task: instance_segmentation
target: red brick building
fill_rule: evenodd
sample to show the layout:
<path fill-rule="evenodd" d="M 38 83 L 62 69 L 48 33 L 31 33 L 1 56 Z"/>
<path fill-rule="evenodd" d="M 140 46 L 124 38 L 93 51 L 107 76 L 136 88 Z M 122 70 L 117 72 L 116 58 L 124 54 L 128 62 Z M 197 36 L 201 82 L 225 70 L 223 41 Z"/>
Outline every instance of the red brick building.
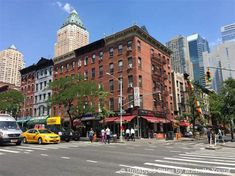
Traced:
<path fill-rule="evenodd" d="M 133 117 L 142 116 L 149 122 L 157 122 L 166 123 L 173 119 L 173 107 L 172 88 L 171 77 L 170 50 L 151 36 L 143 29 L 136 25 L 121 31 L 85 46 L 59 57 L 54 58 L 54 79 L 59 79 L 60 77 L 71 76 L 80 74 L 89 80 L 93 80 L 104 86 L 104 89 L 110 93 L 106 103 L 107 108 L 115 112 L 119 111 L 118 97 L 120 93 L 119 80 L 112 78 L 115 77 L 122 80 L 123 84 L 123 108 L 127 114 Z M 65 118 L 66 116 L 62 107 L 54 107 L 52 115 L 60 115 Z M 140 103 L 138 107 L 135 100 L 134 102 L 134 88 L 139 96 Z M 105 73 L 113 74 L 113 77 L 111 76 Z M 128 120 L 133 120 L 130 116 Z"/>

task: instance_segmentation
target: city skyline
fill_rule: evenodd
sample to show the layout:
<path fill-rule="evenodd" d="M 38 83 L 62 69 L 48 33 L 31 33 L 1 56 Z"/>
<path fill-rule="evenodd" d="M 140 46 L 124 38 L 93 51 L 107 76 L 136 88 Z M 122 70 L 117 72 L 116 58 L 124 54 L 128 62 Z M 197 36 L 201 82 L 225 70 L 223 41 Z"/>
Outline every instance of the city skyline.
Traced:
<path fill-rule="evenodd" d="M 0 30 L 0 50 L 3 50 L 14 44 L 24 55 L 26 66 L 36 63 L 41 57 L 52 58 L 54 51 L 54 45 L 56 41 L 56 33 L 68 16 L 71 11 L 75 9 L 86 27 L 90 35 L 90 43 L 119 31 L 136 23 L 139 26 L 145 25 L 149 33 L 160 42 L 164 44 L 176 36 L 181 34 L 186 36 L 195 33 L 199 33 L 209 41 L 210 45 L 213 45 L 219 41 L 221 37 L 220 32 L 220 27 L 234 22 L 235 16 L 235 1 L 231 0 L 219 1 L 221 0 L 209 1 L 194 0 L 189 3 L 183 0 L 171 1 L 153 1 L 151 0 L 138 2 L 133 0 L 116 2 L 103 0 L 98 2 L 92 0 L 88 1 L 29 1 L 31 0 L 19 1 L 14 0 L 8 1 L 0 1 L 0 11 L 1 9 L 0 22 L 2 27 Z M 126 8 L 122 8 L 124 3 Z"/>

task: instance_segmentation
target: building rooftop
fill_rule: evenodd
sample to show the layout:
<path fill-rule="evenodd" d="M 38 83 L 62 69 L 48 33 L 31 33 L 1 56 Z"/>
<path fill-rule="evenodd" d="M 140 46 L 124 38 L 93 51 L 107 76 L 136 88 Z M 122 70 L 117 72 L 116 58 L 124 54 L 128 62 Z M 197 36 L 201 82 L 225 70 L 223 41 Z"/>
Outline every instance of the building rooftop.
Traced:
<path fill-rule="evenodd" d="M 69 25 L 69 24 L 78 26 L 86 30 L 86 29 L 77 12 L 75 11 L 77 10 L 73 10 L 67 18 L 63 24 L 61 28 L 65 27 L 65 26 Z"/>

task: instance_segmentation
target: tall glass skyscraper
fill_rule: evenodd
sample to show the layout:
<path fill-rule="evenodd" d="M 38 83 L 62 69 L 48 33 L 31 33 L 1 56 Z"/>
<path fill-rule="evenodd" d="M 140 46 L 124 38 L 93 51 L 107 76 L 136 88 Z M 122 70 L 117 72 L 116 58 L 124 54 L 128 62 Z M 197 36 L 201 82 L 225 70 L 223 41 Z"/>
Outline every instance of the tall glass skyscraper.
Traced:
<path fill-rule="evenodd" d="M 195 34 L 188 36 L 187 39 L 189 47 L 189 49 L 190 59 L 193 65 L 194 79 L 194 80 L 200 82 L 198 83 L 205 87 L 205 74 L 203 60 L 203 55 L 202 53 L 206 51 L 209 52 L 209 48 L 208 41 L 203 38 L 198 34 Z"/>
<path fill-rule="evenodd" d="M 222 39 L 223 42 L 230 41 L 235 41 L 235 23 L 231 24 L 224 26 L 221 27 L 221 31 Z"/>

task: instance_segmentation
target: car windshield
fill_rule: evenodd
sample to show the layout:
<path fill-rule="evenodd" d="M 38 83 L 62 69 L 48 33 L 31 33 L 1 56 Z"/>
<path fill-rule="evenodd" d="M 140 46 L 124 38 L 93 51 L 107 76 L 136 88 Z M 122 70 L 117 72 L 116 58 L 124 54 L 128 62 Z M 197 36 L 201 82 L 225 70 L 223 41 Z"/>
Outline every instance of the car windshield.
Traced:
<path fill-rule="evenodd" d="M 0 129 L 18 129 L 19 127 L 15 121 L 0 121 Z"/>
<path fill-rule="evenodd" d="M 48 133 L 52 133 L 52 132 L 46 129 L 42 129 L 44 130 L 39 130 L 38 129 L 39 133 L 44 133 L 42 134 Z"/>

